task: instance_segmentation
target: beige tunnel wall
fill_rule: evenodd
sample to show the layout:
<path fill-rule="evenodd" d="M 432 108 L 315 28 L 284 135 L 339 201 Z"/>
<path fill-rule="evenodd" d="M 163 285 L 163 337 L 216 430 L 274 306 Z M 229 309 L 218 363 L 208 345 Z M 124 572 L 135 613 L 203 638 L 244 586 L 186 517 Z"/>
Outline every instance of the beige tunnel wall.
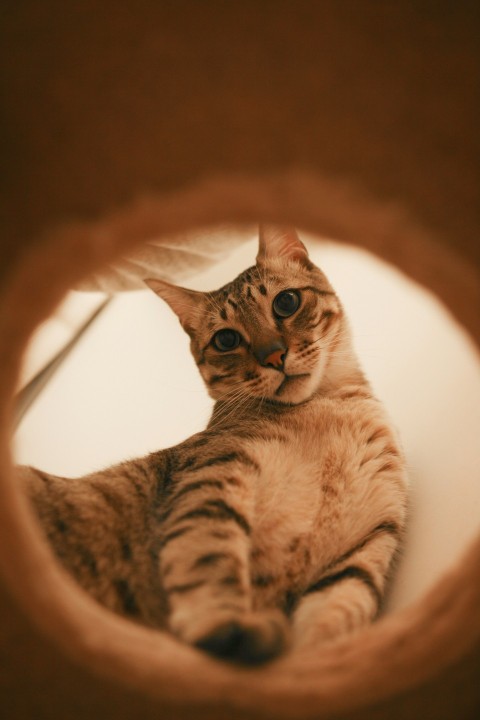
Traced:
<path fill-rule="evenodd" d="M 334 711 L 350 718 L 451 717 L 472 717 L 479 698 L 475 680 L 480 660 L 480 549 L 476 544 L 430 594 L 413 607 L 382 622 L 354 642 L 296 665 L 288 660 L 250 675 L 212 663 L 160 634 L 151 634 L 109 615 L 90 601 L 57 569 L 11 474 L 8 448 L 11 401 L 20 354 L 30 331 L 69 286 L 142 240 L 217 222 L 284 221 L 368 248 L 434 291 L 479 344 L 478 99 L 478 11 L 474 2 L 309 2 L 301 1 L 187 2 L 36 2 L 25 0 L 2 9 L 3 158 L 1 259 L 0 376 L 2 431 L 0 453 L 0 706 L 8 708 L 10 717 L 208 717 L 329 717 Z"/>

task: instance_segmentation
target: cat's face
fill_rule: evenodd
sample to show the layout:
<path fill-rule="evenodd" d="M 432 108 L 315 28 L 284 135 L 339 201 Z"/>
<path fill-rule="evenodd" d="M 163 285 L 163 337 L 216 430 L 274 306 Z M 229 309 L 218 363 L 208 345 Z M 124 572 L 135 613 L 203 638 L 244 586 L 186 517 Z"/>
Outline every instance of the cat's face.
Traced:
<path fill-rule="evenodd" d="M 306 253 L 275 253 L 270 245 L 269 252 L 259 253 L 256 265 L 240 274 L 236 279 L 219 290 L 209 293 L 195 293 L 163 284 L 154 288 L 173 307 L 191 338 L 192 352 L 210 394 L 215 399 L 233 400 L 254 397 L 277 403 L 297 404 L 308 400 L 319 386 L 341 328 L 342 310 L 339 302 L 323 273 L 309 262 Z"/>

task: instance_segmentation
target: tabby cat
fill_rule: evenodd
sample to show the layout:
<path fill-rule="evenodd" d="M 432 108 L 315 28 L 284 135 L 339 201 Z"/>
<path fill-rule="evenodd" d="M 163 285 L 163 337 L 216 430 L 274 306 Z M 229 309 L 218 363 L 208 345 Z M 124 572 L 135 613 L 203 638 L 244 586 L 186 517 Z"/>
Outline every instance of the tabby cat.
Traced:
<path fill-rule="evenodd" d="M 209 392 L 216 403 L 207 429 L 174 447 L 74 480 L 51 476 L 29 467 L 20 469 L 44 528 L 60 560 L 91 595 L 108 607 L 153 627 L 167 628 L 178 638 L 221 658 L 247 664 L 266 662 L 287 648 L 311 648 L 358 629 L 376 617 L 382 605 L 392 562 L 402 537 L 406 515 L 406 478 L 404 461 L 388 419 L 358 366 L 342 306 L 324 274 L 310 262 L 306 249 L 292 228 L 262 227 L 256 264 L 217 292 L 199 293 L 155 279 L 146 283 L 170 305 L 191 339 L 191 350 Z"/>

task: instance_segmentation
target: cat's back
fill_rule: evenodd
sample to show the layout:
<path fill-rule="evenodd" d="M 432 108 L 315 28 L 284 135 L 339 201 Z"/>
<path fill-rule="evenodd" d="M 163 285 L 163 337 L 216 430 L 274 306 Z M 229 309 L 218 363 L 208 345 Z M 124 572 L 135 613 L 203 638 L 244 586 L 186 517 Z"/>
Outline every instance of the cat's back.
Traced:
<path fill-rule="evenodd" d="M 46 535 L 58 558 L 84 588 L 105 605 L 118 612 L 136 617 L 150 624 L 158 624 L 165 611 L 160 602 L 161 592 L 153 549 L 158 538 L 158 524 L 155 517 L 156 507 L 161 505 L 168 461 L 166 452 L 159 452 L 145 458 L 123 463 L 80 478 L 66 478 L 53 475 L 31 467 L 21 466 L 17 467 L 17 477 L 24 487 Z"/>

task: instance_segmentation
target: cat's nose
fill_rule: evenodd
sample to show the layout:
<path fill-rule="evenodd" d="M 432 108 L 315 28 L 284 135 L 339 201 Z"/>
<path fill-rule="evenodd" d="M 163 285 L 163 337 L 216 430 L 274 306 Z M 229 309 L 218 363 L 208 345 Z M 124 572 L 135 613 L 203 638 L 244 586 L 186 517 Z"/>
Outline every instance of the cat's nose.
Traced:
<path fill-rule="evenodd" d="M 281 341 L 277 341 L 257 348 L 254 353 L 262 366 L 268 367 L 272 367 L 276 369 L 283 370 L 285 360 L 287 352 L 286 346 Z"/>

